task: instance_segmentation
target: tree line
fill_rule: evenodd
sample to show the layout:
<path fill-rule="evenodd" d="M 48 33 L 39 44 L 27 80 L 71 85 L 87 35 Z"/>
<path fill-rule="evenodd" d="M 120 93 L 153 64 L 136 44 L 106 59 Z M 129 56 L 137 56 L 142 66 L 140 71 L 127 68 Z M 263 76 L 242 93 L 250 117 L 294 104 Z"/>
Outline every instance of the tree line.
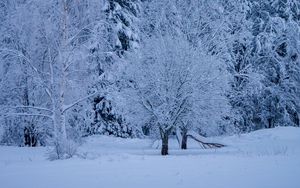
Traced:
<path fill-rule="evenodd" d="M 187 149 L 187 138 L 198 140 L 205 147 L 223 147 L 214 143 L 204 143 L 197 135 L 208 136 L 238 133 L 279 126 L 300 126 L 300 57 L 300 3 L 296 0 L 218 0 L 213 2 L 204 0 L 166 0 L 162 1 L 146 0 L 84 0 L 76 1 L 64 0 L 38 1 L 20 0 L 2 0 L 0 4 L 0 108 L 0 142 L 5 145 L 36 146 L 55 145 L 57 158 L 64 158 L 73 142 L 80 143 L 83 137 L 95 134 L 103 134 L 126 138 L 133 137 L 147 137 L 162 139 L 162 155 L 168 154 L 168 140 L 170 136 L 176 137 L 183 149 Z"/>

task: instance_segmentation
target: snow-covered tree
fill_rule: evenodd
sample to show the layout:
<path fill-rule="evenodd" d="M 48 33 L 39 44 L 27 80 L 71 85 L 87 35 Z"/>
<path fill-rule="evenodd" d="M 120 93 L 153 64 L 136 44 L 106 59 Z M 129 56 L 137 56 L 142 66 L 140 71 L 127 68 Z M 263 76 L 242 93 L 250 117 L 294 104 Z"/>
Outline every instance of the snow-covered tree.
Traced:
<path fill-rule="evenodd" d="M 299 40 L 299 36 L 298 32 L 299 28 L 299 11 L 297 7 L 299 7 L 299 2 L 291 0 L 284 1 L 278 0 L 279 1 L 267 2 L 260 2 L 254 1 L 252 4 L 252 10 L 251 18 L 253 21 L 253 34 L 255 38 L 254 55 L 254 65 L 260 68 L 259 72 L 263 75 L 262 83 L 263 87 L 261 94 L 261 105 L 260 119 L 261 127 L 271 128 L 275 126 L 288 125 L 299 126 L 299 113 L 297 105 L 299 98 L 297 93 L 299 89 L 298 84 L 298 77 L 293 74 L 299 70 L 297 65 L 299 45 L 294 42 Z"/>
<path fill-rule="evenodd" d="M 76 5 L 66 1 L 58 1 L 56 5 L 51 2 L 38 2 L 25 4 L 21 4 L 13 18 L 15 20 L 9 20 L 10 23 L 16 23 L 12 28 L 23 33 L 19 35 L 25 39 L 13 37 L 18 43 L 23 42 L 24 46 L 22 49 L 7 45 L 1 49 L 1 55 L 5 58 L 9 57 L 14 58 L 20 61 L 18 66 L 24 65 L 24 70 L 22 73 L 29 76 L 33 81 L 29 87 L 34 87 L 29 91 L 40 94 L 41 100 L 33 104 L 28 102 L 14 105 L 15 104 L 3 103 L 10 107 L 5 108 L 2 114 L 5 118 L 13 116 L 38 117 L 48 118 L 53 126 L 53 134 L 58 146 L 62 148 L 67 139 L 66 122 L 67 111 L 79 103 L 95 95 L 95 93 L 87 94 L 87 86 L 90 81 L 88 75 L 88 64 L 82 62 L 86 57 L 87 48 L 84 46 L 87 42 L 83 40 L 82 32 L 90 27 L 87 26 L 73 26 L 72 21 L 73 16 L 72 7 Z M 25 20 L 22 25 L 17 25 L 20 18 Z M 29 32 L 33 37 L 28 36 Z M 22 83 L 22 87 L 27 85 Z M 56 156 L 60 158 L 65 156 Z M 82 83 L 86 80 L 86 84 Z"/>
<path fill-rule="evenodd" d="M 139 34 L 138 23 L 140 11 L 140 0 L 134 0 L 127 1 L 120 0 L 106 0 L 104 6 L 101 10 L 102 11 L 105 24 L 99 25 L 94 29 L 104 31 L 100 33 L 96 31 L 101 35 L 91 41 L 89 61 L 94 71 L 94 81 L 91 85 L 90 92 L 94 92 L 100 90 L 110 90 L 109 88 L 116 86 L 114 82 L 114 74 L 110 74 L 107 76 L 106 72 L 114 72 L 114 67 L 123 64 L 126 59 L 126 54 L 131 53 L 137 49 L 139 44 Z M 113 135 L 123 137 L 132 137 L 134 134 L 129 125 L 118 111 L 114 109 L 115 107 L 114 103 L 111 99 L 109 92 L 101 92 L 103 94 L 95 96 L 91 102 L 93 107 L 92 114 L 94 114 L 90 125 L 88 129 L 90 134 L 96 134 L 94 133 Z M 104 42 L 98 38 L 104 38 L 106 42 Z M 103 53 L 103 51 L 108 51 L 111 53 Z M 119 85 L 116 87 L 123 87 Z"/>
<path fill-rule="evenodd" d="M 184 140 L 184 145 L 186 145 L 187 131 L 204 128 L 207 122 L 212 126 L 216 126 L 215 122 L 209 122 L 210 114 L 206 113 L 224 102 L 226 104 L 222 99 L 222 80 L 222 76 L 212 73 L 213 69 L 219 66 L 218 61 L 214 61 L 192 47 L 186 39 L 182 38 L 174 38 L 170 36 L 157 35 L 143 40 L 143 45 L 140 51 L 140 55 L 132 57 L 132 62 L 125 67 L 123 80 L 128 82 L 129 87 L 124 89 L 123 93 L 117 93 L 115 98 L 123 96 L 118 103 L 125 111 L 126 116 L 128 120 L 140 127 L 146 124 L 151 124 L 151 128 L 158 134 L 162 141 L 162 148 L 161 155 L 168 155 L 168 140 L 170 135 L 177 130 L 182 133 Z M 215 112 L 214 121 L 220 118 L 218 112 Z"/>
<path fill-rule="evenodd" d="M 38 16 L 38 10 L 30 12 L 27 10 L 32 8 L 35 5 L 29 5 L 21 1 L 7 1 L 4 7 L 7 13 L 2 24 L 1 31 L 3 34 L 1 37 L 1 47 L 0 51 L 1 57 L 1 63 L 4 68 L 1 86 L 1 105 L 3 105 L 2 110 L 12 111 L 16 111 L 19 113 L 24 113 L 35 110 L 24 107 L 27 106 L 43 105 L 45 104 L 43 100 L 38 100 L 39 97 L 43 98 L 46 94 L 39 92 L 39 88 L 36 84 L 38 81 L 34 72 L 34 67 L 42 68 L 45 65 L 43 59 L 44 52 L 37 50 L 36 46 L 42 47 L 43 41 L 41 35 L 41 31 L 39 28 L 39 24 L 41 24 L 41 20 Z M 43 144 L 45 136 L 49 134 L 46 130 L 50 130 L 48 126 L 42 126 L 43 121 L 47 125 L 48 121 L 45 117 L 29 117 L 23 116 L 16 118 L 11 116 L 5 118 L 8 124 L 5 123 L 5 135 L 8 137 L 12 137 L 8 143 L 5 138 L 1 141 L 9 144 L 26 145 L 31 145 Z M 29 55 L 32 59 L 36 58 L 37 61 L 28 61 Z M 16 140 L 12 138 L 17 138 L 12 134 L 16 134 L 21 137 Z M 40 74 L 43 74 L 41 69 Z"/>

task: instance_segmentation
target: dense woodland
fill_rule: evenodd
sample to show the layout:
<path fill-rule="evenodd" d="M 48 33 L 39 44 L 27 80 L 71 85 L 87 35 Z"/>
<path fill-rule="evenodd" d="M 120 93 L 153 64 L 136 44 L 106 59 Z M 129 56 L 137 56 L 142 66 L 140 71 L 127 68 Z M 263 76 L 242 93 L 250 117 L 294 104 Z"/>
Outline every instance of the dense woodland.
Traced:
<path fill-rule="evenodd" d="M 56 157 L 61 158 L 71 156 L 73 147 L 82 142 L 82 138 L 96 134 L 111 135 L 124 138 L 156 138 L 162 140 L 162 155 L 168 154 L 168 138 L 177 137 L 182 149 L 187 149 L 187 138 L 197 138 L 197 135 L 208 136 L 235 134 L 279 126 L 300 126 L 300 0 L 125 0 L 0 0 L 0 143 L 4 145 L 31 146 L 43 146 L 54 145 Z"/>

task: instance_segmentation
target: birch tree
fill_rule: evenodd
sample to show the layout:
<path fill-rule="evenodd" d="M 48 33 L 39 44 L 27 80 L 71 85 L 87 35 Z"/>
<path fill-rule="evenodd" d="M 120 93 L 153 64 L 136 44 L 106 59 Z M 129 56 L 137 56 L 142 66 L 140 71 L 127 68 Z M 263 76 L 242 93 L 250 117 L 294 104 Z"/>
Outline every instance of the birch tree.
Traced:
<path fill-rule="evenodd" d="M 39 2 L 42 4 L 23 5 L 29 9 L 37 8 L 31 15 L 33 20 L 38 23 L 37 27 L 41 37 L 39 45 L 39 49 L 34 48 L 27 53 L 16 48 L 10 48 L 9 46 L 0 49 L 0 52 L 3 57 L 10 56 L 13 58 L 21 59 L 27 72 L 34 80 L 41 92 L 45 94 L 43 100 L 47 101 L 40 106 L 27 104 L 23 105 L 10 106 L 2 109 L 5 111 L 1 113 L 2 117 L 17 116 L 34 117 L 32 116 L 47 118 L 52 122 L 54 131 L 53 130 L 56 146 L 57 154 L 57 158 L 61 158 L 65 157 L 66 151 L 67 136 L 66 127 L 66 117 L 67 111 L 71 109 L 76 105 L 96 95 L 97 91 L 86 95 L 87 87 L 90 82 L 88 75 L 89 70 L 88 64 L 82 62 L 85 60 L 88 49 L 85 45 L 88 45 L 87 40 L 83 40 L 83 37 L 89 37 L 81 35 L 84 30 L 89 30 L 98 24 L 105 23 L 100 20 L 81 27 L 75 27 L 70 24 L 73 17 L 71 10 L 76 5 L 66 1 L 58 1 L 56 5 L 51 2 Z M 35 49 L 38 52 L 43 52 L 43 64 L 39 63 L 35 57 Z M 79 80 L 81 87 L 74 91 L 74 87 Z M 15 109 L 27 109 L 23 113 Z M 29 17 L 25 18 L 30 21 Z M 94 35 L 94 32 L 89 35 Z M 28 30 L 29 33 L 33 31 Z M 26 22 L 25 25 L 30 23 Z"/>

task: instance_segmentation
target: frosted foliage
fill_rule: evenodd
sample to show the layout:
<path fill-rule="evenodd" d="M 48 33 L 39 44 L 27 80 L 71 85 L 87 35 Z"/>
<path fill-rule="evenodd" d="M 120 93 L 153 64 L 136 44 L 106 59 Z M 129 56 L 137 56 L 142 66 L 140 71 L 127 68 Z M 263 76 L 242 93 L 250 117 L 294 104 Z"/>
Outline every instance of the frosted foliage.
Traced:
<path fill-rule="evenodd" d="M 0 5 L 0 143 L 6 145 L 31 146 L 56 145 L 56 158 L 74 155 L 77 144 L 82 143 L 82 138 L 96 134 L 102 134 L 125 138 L 140 137 L 148 137 L 161 138 L 165 146 L 169 137 L 177 137 L 178 141 L 185 137 L 195 135 L 209 136 L 225 134 L 232 134 L 279 126 L 300 126 L 300 4 L 298 0 L 280 0 L 272 1 L 250 0 L 218 0 L 214 1 L 198 0 L 168 0 L 164 1 L 148 0 L 82 0 L 78 1 L 60 0 L 45 1 L 41 0 L 1 0 Z"/>

